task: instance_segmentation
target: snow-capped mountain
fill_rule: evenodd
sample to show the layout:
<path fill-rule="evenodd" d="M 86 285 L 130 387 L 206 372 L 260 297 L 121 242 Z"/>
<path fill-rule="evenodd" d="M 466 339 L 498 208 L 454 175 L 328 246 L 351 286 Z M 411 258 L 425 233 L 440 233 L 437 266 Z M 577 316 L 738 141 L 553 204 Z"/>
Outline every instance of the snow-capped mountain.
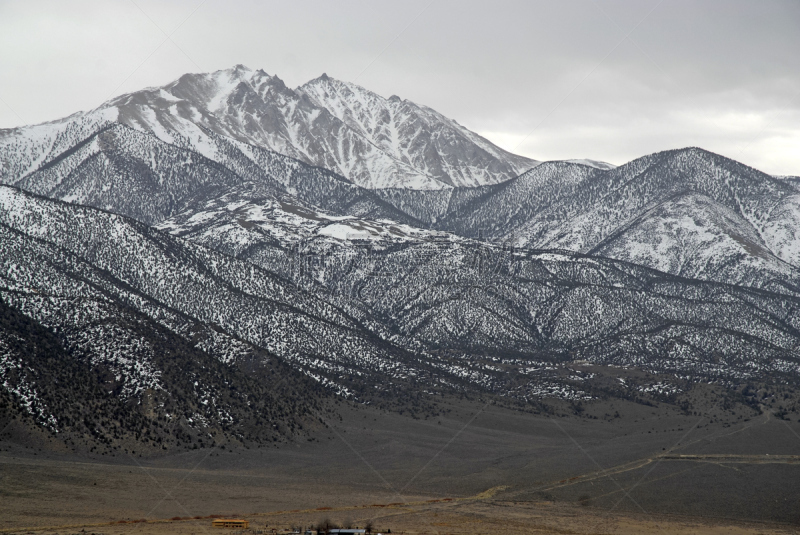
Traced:
<path fill-rule="evenodd" d="M 476 189 L 465 204 L 449 203 L 447 211 L 437 215 L 435 227 L 462 235 L 538 249 L 557 249 L 601 255 L 637 263 L 682 276 L 776 289 L 788 285 L 795 294 L 798 290 L 800 259 L 800 194 L 787 180 L 780 180 L 734 161 L 700 149 L 690 148 L 649 155 L 609 171 L 565 162 L 547 162 L 506 183 Z"/>
<path fill-rule="evenodd" d="M 121 394 L 138 399 L 145 391 L 169 389 L 158 378 L 164 374 L 158 343 L 143 338 L 145 326 L 185 345 L 186 359 L 199 351 L 224 364 L 244 368 L 267 366 L 275 358 L 333 391 L 367 400 L 378 392 L 374 385 L 384 383 L 382 403 L 392 403 L 396 389 L 408 388 L 408 378 L 428 373 L 418 357 L 383 339 L 347 313 L 272 272 L 194 244 L 119 215 L 37 197 L 9 187 L 0 187 L 0 301 L 55 333 L 69 352 L 93 365 L 108 368 L 117 378 Z M 206 387 L 196 383 L 192 389 L 198 392 Z"/>
<path fill-rule="evenodd" d="M 0 132 L 0 182 L 0 226 L 0 401 L 52 430 L 83 417 L 62 407 L 77 391 L 48 398 L 53 378 L 69 373 L 94 377 L 92 401 L 103 415 L 133 401 L 163 420 L 181 412 L 188 435 L 147 438 L 186 443 L 214 433 L 255 441 L 280 440 L 313 422 L 324 392 L 305 405 L 295 401 L 300 390 L 317 388 L 367 402 L 422 411 L 428 396 L 451 392 L 498 396 L 524 404 L 547 397 L 570 400 L 638 396 L 654 385 L 619 387 L 614 366 L 635 367 L 676 395 L 693 381 L 716 382 L 735 389 L 750 381 L 800 382 L 800 194 L 796 177 L 773 177 L 716 154 L 694 148 L 655 153 L 618 167 L 587 159 L 537 163 L 506 153 L 433 110 L 393 97 L 386 100 L 359 87 L 322 76 L 293 91 L 272 75 L 239 67 L 216 73 L 184 76 L 168 86 L 121 96 L 95 110 L 50 123 Z M 137 436 L 146 418 L 138 409 L 127 416 L 130 426 L 101 436 Z M 286 406 L 265 395 L 277 373 L 287 377 Z M 267 422 L 255 397 L 277 403 L 269 434 L 253 431 Z M 607 371 L 582 376 L 573 369 L 578 360 Z M 236 386 L 237 395 L 226 395 L 223 384 Z"/>
<path fill-rule="evenodd" d="M 115 98 L 90 112 L 77 114 L 58 122 L 0 132 L 0 150 L 7 159 L 12 150 L 15 159 L 0 163 L 2 181 L 11 183 L 56 157 L 63 149 L 56 140 L 69 131 L 75 144 L 112 121 L 151 133 L 163 141 L 195 151 L 212 160 L 217 159 L 219 149 L 208 134 L 214 133 L 258 147 L 270 149 L 312 165 L 328 169 L 356 184 L 369 188 L 399 187 L 421 189 L 437 189 L 454 185 L 471 186 L 503 182 L 535 166 L 538 162 L 509 153 L 431 109 L 397 97 L 385 99 L 357 85 L 332 79 L 324 75 L 295 90 L 289 88 L 276 76 L 239 66 L 207 74 L 188 74 L 163 87 L 147 89 Z"/>
<path fill-rule="evenodd" d="M 509 153 L 432 109 L 395 96 L 386 99 L 357 85 L 333 79 L 324 74 L 318 78 L 304 84 L 297 91 L 319 107 L 323 108 L 393 159 L 418 171 L 419 178 L 408 177 L 399 182 L 358 179 L 347 168 L 355 162 L 365 161 L 367 170 L 357 172 L 361 175 L 377 176 L 380 172 L 379 165 L 371 164 L 370 159 L 347 154 L 345 160 L 335 168 L 325 166 L 367 187 L 382 188 L 404 186 L 413 189 L 438 189 L 443 184 L 454 186 L 474 186 L 498 183 L 518 175 L 536 165 L 536 161 Z M 397 168 L 393 172 L 398 175 L 405 174 L 405 169 Z M 440 184 L 430 183 L 431 177 Z"/>
<path fill-rule="evenodd" d="M 384 337 L 411 351 L 461 351 L 459 366 L 482 361 L 484 355 L 511 351 L 528 359 L 543 354 L 580 356 L 588 361 L 629 366 L 651 366 L 654 371 L 677 370 L 690 375 L 707 374 L 742 378 L 751 373 L 742 369 L 764 356 L 767 347 L 784 348 L 774 355 L 781 361 L 794 354 L 798 326 L 795 305 L 800 295 L 798 270 L 785 269 L 785 264 L 735 262 L 735 251 L 725 250 L 726 243 L 716 245 L 720 258 L 715 273 L 706 265 L 708 279 L 750 276 L 750 280 L 737 281 L 743 286 L 756 286 L 769 292 L 748 290 L 727 284 L 711 284 L 597 256 L 524 250 L 506 244 L 497 246 L 443 232 L 327 214 L 291 206 L 258 202 L 230 202 L 244 197 L 237 195 L 194 207 L 158 225 L 162 229 L 275 272 L 344 309 Z M 721 368 L 709 363 L 723 355 L 738 355 L 739 361 L 729 360 Z M 498 377 L 489 381 L 499 393 L 505 391 Z M 691 348 L 680 345 L 691 338 Z M 776 330 L 773 320 L 785 325 Z"/>
<path fill-rule="evenodd" d="M 213 144 L 217 160 L 212 160 L 195 151 L 166 143 L 153 135 L 116 123 L 111 123 L 81 139 L 71 130 L 55 138 L 58 145 L 64 137 L 76 143 L 32 172 L 8 183 L 38 194 L 104 209 L 132 217 L 149 224 L 155 224 L 185 209 L 191 204 L 217 198 L 236 188 L 244 195 L 263 197 L 296 196 L 301 198 L 300 204 L 320 206 L 339 214 L 376 218 L 390 218 L 401 223 L 411 218 L 384 201 L 370 190 L 358 187 L 332 172 L 305 164 L 285 156 L 212 133 L 208 133 L 208 141 Z"/>
<path fill-rule="evenodd" d="M 520 401 L 549 397 L 584 400 L 601 395 L 601 385 L 565 374 L 568 364 L 578 359 L 599 366 L 634 366 L 678 384 L 677 377 L 734 385 L 768 376 L 794 382 L 800 375 L 796 351 L 800 344 L 800 299 L 781 294 L 680 278 L 626 263 L 577 255 L 513 251 L 435 234 L 334 249 L 324 240 L 302 251 L 287 250 L 276 235 L 258 246 L 273 253 L 251 255 L 253 246 L 237 251 L 249 261 L 238 260 L 115 214 L 37 197 L 10 187 L 0 187 L 0 301 L 51 333 L 80 362 L 109 371 L 115 378 L 117 397 L 140 400 L 151 391 L 171 395 L 164 377 L 174 371 L 159 352 L 159 339 L 181 348 L 181 357 L 202 363 L 205 358 L 239 369 L 281 361 L 335 392 L 384 405 L 443 391 L 482 392 Z M 198 376 L 186 395 L 207 400 L 214 380 Z M 259 237 L 261 224 L 247 214 L 234 215 L 244 219 L 243 229 Z M 205 422 L 209 417 L 198 408 L 186 413 L 187 422 Z M 212 233 L 206 243 L 230 239 L 231 233 Z M 542 384 L 559 387 L 546 395 Z M 6 360 L 22 358 L 13 351 Z"/>
<path fill-rule="evenodd" d="M 170 144 L 152 134 L 111 121 L 94 132 L 83 122 L 76 122 L 43 143 L 59 154 L 34 165 L 10 151 L 6 168 L 23 176 L 10 183 L 38 194 L 102 208 L 157 225 L 181 214 L 172 224 L 197 236 L 210 231 L 200 223 L 208 206 L 221 203 L 270 212 L 274 224 L 281 219 L 313 221 L 297 212 L 324 214 L 323 219 L 341 217 L 377 222 L 443 231 L 467 238 L 539 249 L 557 249 L 596 254 L 637 263 L 677 275 L 797 293 L 800 286 L 800 195 L 790 179 L 778 179 L 723 157 L 694 148 L 650 155 L 608 171 L 582 163 L 546 162 L 513 179 L 489 186 L 416 190 L 400 188 L 364 189 L 333 173 L 213 132 L 204 133 L 211 159 L 185 146 Z"/>

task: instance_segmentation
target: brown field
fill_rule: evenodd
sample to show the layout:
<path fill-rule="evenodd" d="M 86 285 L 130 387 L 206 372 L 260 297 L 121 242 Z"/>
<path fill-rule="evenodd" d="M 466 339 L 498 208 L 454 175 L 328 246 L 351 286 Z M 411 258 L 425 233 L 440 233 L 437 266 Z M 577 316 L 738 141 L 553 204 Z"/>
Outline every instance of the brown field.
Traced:
<path fill-rule="evenodd" d="M 363 526 L 370 521 L 377 530 L 403 534 L 625 533 L 797 533 L 800 519 L 800 426 L 765 415 L 748 421 L 711 424 L 694 418 L 632 405 L 623 418 L 611 422 L 563 418 L 557 420 L 464 402 L 441 418 L 417 420 L 361 407 L 346 411 L 343 420 L 311 441 L 264 449 L 190 451 L 157 458 L 123 456 L 83 458 L 29 445 L 0 443 L 0 532 L 53 534 L 228 533 L 232 530 L 211 528 L 211 515 L 249 519 L 252 532 L 314 525 L 326 519 L 340 525 Z"/>
<path fill-rule="evenodd" d="M 573 505 L 549 502 L 521 503 L 493 500 L 491 491 L 469 498 L 419 500 L 415 502 L 337 507 L 324 507 L 302 510 L 264 512 L 230 516 L 249 520 L 251 528 L 244 530 L 211 528 L 211 515 L 203 518 L 175 517 L 170 519 L 126 520 L 99 523 L 71 524 L 5 529 L 2 533 L 34 533 L 38 535 L 87 534 L 101 535 L 168 534 L 188 535 L 212 533 L 228 534 L 233 533 L 249 534 L 270 533 L 272 529 L 289 530 L 296 526 L 313 526 L 325 519 L 363 527 L 368 521 L 375 525 L 376 533 L 388 530 L 397 535 L 459 535 L 464 534 L 487 535 L 510 535 L 518 533 L 565 534 L 778 534 L 798 533 L 792 526 L 728 521 L 709 521 L 661 516 L 621 514 L 588 509 Z"/>

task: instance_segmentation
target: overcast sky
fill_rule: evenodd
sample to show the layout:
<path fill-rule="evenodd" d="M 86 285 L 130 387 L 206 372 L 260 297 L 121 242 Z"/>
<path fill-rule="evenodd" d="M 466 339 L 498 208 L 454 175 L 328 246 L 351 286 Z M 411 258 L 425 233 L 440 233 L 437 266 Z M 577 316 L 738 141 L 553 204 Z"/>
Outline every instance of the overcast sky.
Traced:
<path fill-rule="evenodd" d="M 354 82 L 387 97 L 393 94 L 436 109 L 506 149 L 541 160 L 588 157 L 620 164 L 648 153 L 685 146 L 701 146 L 774 174 L 800 174 L 800 0 L 692 1 L 663 0 L 453 1 L 239 1 L 197 0 L 166 2 L 162 0 L 72 1 L 0 0 L 0 128 L 46 121 L 91 108 L 116 95 L 172 81 L 184 73 L 212 71 L 240 63 L 275 74 L 294 87 L 324 72 L 336 78 Z"/>

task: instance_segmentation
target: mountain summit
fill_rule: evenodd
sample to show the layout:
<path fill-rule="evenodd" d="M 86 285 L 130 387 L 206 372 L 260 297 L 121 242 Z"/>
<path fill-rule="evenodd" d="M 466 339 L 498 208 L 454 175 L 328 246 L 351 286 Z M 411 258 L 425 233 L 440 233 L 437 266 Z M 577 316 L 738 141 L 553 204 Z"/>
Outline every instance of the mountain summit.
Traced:
<path fill-rule="evenodd" d="M 336 80 L 324 74 L 300 87 L 297 91 L 317 106 L 327 111 L 392 159 L 416 170 L 422 175 L 452 186 L 474 186 L 498 183 L 515 176 L 535 166 L 538 162 L 506 152 L 485 139 L 432 109 L 395 96 L 386 99 L 355 84 Z"/>
<path fill-rule="evenodd" d="M 166 86 L 146 89 L 114 98 L 92 111 L 75 115 L 54 123 L 0 132 L 0 148 L 17 137 L 42 139 L 56 136 L 79 125 L 84 139 L 110 120 L 153 134 L 163 141 L 195 151 L 216 160 L 215 142 L 209 137 L 212 133 L 278 152 L 312 165 L 329 169 L 357 185 L 371 189 L 390 188 L 438 189 L 456 186 L 478 186 L 503 182 L 537 165 L 537 161 L 508 153 L 450 119 L 429 108 L 395 97 L 386 99 L 357 85 L 333 79 L 325 74 L 293 91 L 279 77 L 238 65 L 229 69 L 203 74 L 186 74 Z M 26 148 L 32 152 L 29 165 L 49 160 L 45 145 L 43 154 L 35 147 Z"/>

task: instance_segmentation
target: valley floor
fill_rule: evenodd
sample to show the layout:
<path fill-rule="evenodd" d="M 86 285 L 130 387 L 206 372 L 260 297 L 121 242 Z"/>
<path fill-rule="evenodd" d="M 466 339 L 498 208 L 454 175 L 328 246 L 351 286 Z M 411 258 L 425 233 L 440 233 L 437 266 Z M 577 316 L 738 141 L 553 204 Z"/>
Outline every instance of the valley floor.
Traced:
<path fill-rule="evenodd" d="M 188 533 L 227 532 L 211 530 L 209 514 L 247 518 L 255 530 L 313 525 L 327 519 L 334 523 L 364 526 L 370 520 L 376 529 L 410 534 L 603 533 L 796 533 L 800 518 L 800 424 L 765 414 L 744 420 L 725 421 L 686 415 L 674 410 L 615 402 L 613 407 L 589 406 L 585 412 L 620 413 L 622 417 L 609 420 L 532 415 L 473 402 L 448 402 L 442 416 L 418 420 L 365 407 L 344 407 L 341 418 L 311 440 L 269 449 L 197 450 L 156 458 L 129 456 L 87 458 L 63 454 L 36 444 L 0 443 L 0 531 L 7 533 Z"/>
<path fill-rule="evenodd" d="M 249 521 L 249 530 L 213 530 L 210 519 L 162 519 L 145 522 L 80 524 L 6 530 L 6 533 L 20 532 L 50 535 L 77 533 L 92 533 L 98 535 L 115 535 L 162 534 L 191 535 L 210 532 L 251 534 L 256 533 L 270 533 L 272 529 L 289 530 L 294 526 L 311 525 L 320 521 L 321 516 L 346 515 L 357 525 L 363 526 L 369 520 L 380 530 L 389 526 L 394 535 L 457 535 L 477 534 L 509 535 L 521 533 L 558 534 L 699 534 L 762 535 L 797 533 L 793 527 L 785 525 L 724 520 L 708 520 L 657 515 L 610 513 L 573 504 L 562 504 L 551 502 L 510 502 L 487 500 L 476 496 L 447 502 L 436 500 L 389 505 L 371 505 L 335 508 L 322 512 L 318 510 L 282 511 L 237 516 Z"/>

